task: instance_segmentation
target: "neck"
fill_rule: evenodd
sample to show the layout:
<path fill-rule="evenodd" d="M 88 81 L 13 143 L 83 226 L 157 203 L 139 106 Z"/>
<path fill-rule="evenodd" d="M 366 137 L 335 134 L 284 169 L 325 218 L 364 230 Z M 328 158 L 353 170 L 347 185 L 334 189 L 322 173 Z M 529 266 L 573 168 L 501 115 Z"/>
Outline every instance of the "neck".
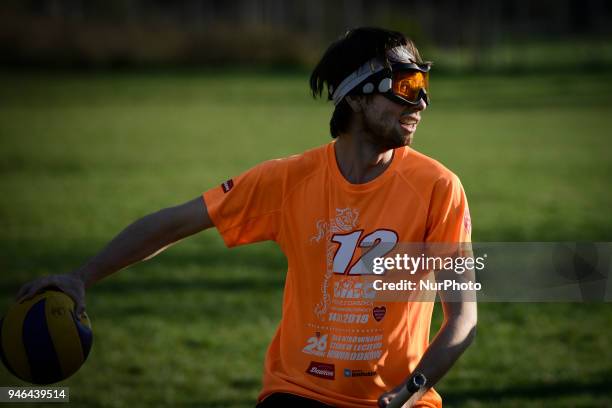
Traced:
<path fill-rule="evenodd" d="M 335 154 L 339 169 L 346 180 L 353 184 L 361 184 L 366 183 L 374 179 L 384 172 L 386 168 L 390 165 L 393 157 L 393 149 L 383 149 L 368 142 L 349 133 L 344 133 L 339 136 L 335 144 Z"/>

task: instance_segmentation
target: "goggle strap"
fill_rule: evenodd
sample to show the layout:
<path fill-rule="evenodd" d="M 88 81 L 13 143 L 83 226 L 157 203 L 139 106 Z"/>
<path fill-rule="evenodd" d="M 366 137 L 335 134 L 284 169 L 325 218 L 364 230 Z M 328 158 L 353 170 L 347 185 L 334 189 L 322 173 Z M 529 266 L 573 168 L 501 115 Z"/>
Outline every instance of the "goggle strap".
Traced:
<path fill-rule="evenodd" d="M 330 90 L 334 104 L 336 105 L 352 90 L 367 78 L 381 71 L 386 67 L 377 59 L 371 59 L 365 63 L 341 82 L 336 89 L 330 88 Z"/>

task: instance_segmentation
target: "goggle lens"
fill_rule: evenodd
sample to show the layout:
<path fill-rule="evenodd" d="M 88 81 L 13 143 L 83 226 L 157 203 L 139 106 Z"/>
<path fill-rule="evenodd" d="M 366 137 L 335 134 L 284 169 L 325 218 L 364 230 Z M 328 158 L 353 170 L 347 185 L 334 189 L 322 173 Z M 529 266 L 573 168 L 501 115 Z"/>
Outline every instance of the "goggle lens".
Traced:
<path fill-rule="evenodd" d="M 421 90 L 424 90 L 426 94 L 428 90 L 428 72 L 414 71 L 398 71 L 393 73 L 393 93 L 412 102 L 417 102 L 421 94 Z"/>

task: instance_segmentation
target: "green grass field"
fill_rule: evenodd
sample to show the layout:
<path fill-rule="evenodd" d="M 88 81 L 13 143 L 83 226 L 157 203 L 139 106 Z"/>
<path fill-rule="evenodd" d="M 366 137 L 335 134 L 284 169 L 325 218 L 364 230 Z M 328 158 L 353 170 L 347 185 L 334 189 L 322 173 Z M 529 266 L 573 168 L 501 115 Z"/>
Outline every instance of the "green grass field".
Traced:
<path fill-rule="evenodd" d="M 183 202 L 261 161 L 298 152 L 329 142 L 327 127 L 331 106 L 308 97 L 306 74 L 27 74 L 5 73 L 0 76 L 0 290 L 0 310 L 5 312 L 20 284 L 41 274 L 66 272 L 79 265 L 129 222 L 156 209 Z M 69 381 L 72 405 L 95 407 L 175 406 L 222 407 L 251 407 L 258 393 L 265 350 L 280 317 L 285 260 L 277 246 L 268 243 L 227 250 L 215 231 L 208 231 L 183 242 L 150 261 L 136 265 L 98 284 L 88 294 L 88 311 L 94 327 L 94 348 L 85 366 Z M 417 132 L 415 148 L 443 162 L 460 176 L 470 199 L 475 241 L 612 241 L 612 144 L 612 76 L 598 75 L 505 76 L 432 78 L 432 103 Z M 478 339 L 437 388 L 450 407 L 612 407 L 612 304 L 480 304 Z M 0 385 L 25 385 L 0 367 Z M 433 326 L 440 325 L 439 308 Z"/>

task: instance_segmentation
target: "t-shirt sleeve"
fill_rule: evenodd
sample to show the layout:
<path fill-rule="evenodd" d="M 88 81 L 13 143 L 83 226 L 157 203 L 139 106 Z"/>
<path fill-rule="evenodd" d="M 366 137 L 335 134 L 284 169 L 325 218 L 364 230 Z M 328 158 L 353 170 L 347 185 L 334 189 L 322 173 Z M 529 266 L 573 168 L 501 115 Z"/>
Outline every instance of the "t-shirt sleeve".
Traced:
<path fill-rule="evenodd" d="M 284 166 L 281 160 L 272 160 L 261 164 L 232 179 L 226 181 L 220 185 L 203 193 L 203 197 L 210 217 L 228 247 L 268 240 L 276 240 L 280 228 L 281 210 L 283 195 Z"/>
<path fill-rule="evenodd" d="M 471 219 L 468 204 L 464 190 L 458 178 L 453 173 L 447 177 L 446 176 L 439 179 L 434 186 L 427 221 L 426 242 L 435 242 L 456 243 L 471 242 Z"/>

